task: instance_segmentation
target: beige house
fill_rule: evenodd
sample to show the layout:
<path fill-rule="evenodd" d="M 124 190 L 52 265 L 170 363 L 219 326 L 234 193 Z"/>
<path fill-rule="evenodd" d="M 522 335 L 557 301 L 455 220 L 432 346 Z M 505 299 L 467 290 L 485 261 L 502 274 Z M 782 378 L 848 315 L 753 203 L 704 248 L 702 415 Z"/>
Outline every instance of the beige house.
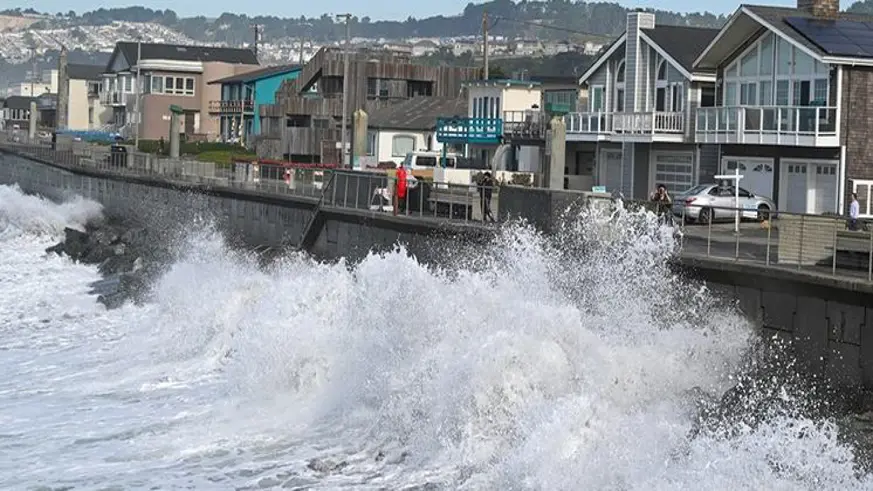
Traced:
<path fill-rule="evenodd" d="M 170 105 L 180 106 L 184 112 L 178 130 L 186 140 L 217 140 L 220 132 L 219 119 L 209 114 L 209 101 L 221 99 L 220 86 L 207 84 L 211 81 L 260 68 L 255 54 L 249 49 L 143 43 L 118 42 L 111 56 L 103 76 L 101 99 L 103 104 L 112 108 L 111 129 L 131 138 L 135 135 L 138 108 L 140 113 L 139 138 L 145 140 L 167 139 L 170 131 Z M 135 81 L 137 68 L 140 73 L 139 105 Z"/>
<path fill-rule="evenodd" d="M 100 97 L 104 67 L 99 65 L 67 64 L 67 73 L 69 80 L 67 116 L 67 129 L 75 131 L 100 130 L 109 122 L 112 114 L 112 109 L 102 104 Z"/>

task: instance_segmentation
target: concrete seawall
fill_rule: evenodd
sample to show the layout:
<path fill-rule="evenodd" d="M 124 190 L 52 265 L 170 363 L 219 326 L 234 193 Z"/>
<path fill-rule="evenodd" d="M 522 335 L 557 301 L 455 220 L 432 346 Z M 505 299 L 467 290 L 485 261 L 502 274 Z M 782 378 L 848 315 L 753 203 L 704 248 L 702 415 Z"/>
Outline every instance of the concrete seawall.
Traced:
<path fill-rule="evenodd" d="M 711 289 L 736 302 L 765 337 L 788 341 L 802 368 L 812 374 L 828 377 L 834 385 L 873 388 L 873 288 L 870 284 L 794 271 L 766 268 L 756 265 L 689 255 L 682 256 L 676 267 L 685 275 L 705 281 Z M 281 247 L 298 244 L 319 202 L 314 198 L 282 196 L 254 191 L 181 185 L 137 177 L 113 176 L 71 168 L 0 152 L 0 184 L 18 183 L 24 191 L 60 200 L 77 194 L 102 203 L 110 214 L 156 226 L 171 220 L 181 223 L 198 215 L 212 216 L 223 232 L 251 244 Z M 400 241 L 423 262 L 436 261 L 447 250 L 457 251 L 459 242 L 477 244 L 489 240 L 493 231 L 481 226 L 406 217 L 397 217 L 362 209 L 321 207 L 319 228 L 310 250 L 317 257 L 328 259 L 343 257 L 356 261 L 372 249 L 388 249 Z M 576 199 L 566 193 L 508 188 L 501 191 L 500 216 L 523 216 L 543 231 L 551 231 L 555 219 Z"/>

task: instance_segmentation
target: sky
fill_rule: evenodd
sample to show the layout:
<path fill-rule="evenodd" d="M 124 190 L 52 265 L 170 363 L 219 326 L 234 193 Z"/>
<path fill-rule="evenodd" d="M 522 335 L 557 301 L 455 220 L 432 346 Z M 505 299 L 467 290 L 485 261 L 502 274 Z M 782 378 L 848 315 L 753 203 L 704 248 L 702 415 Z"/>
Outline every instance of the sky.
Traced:
<path fill-rule="evenodd" d="M 360 17 L 367 16 L 374 20 L 403 20 L 410 16 L 419 18 L 442 14 L 451 15 L 461 12 L 471 0 L 448 0 L 398 3 L 394 0 L 322 0 L 315 2 L 308 0 L 260 0 L 252 5 L 246 5 L 254 9 L 242 8 L 247 3 L 236 0 L 212 0 L 208 2 L 180 2 L 176 0 L 143 0 L 139 2 L 116 0 L 0 0 L 0 9 L 20 7 L 24 8 L 31 7 L 38 11 L 54 13 L 74 10 L 79 13 L 103 7 L 107 8 L 140 5 L 155 9 L 171 9 L 183 17 L 202 15 L 213 17 L 225 12 L 244 13 L 251 15 L 273 15 L 281 17 L 298 17 L 302 15 L 309 17 L 347 12 Z M 704 2 L 697 0 L 644 0 L 634 1 L 618 0 L 620 4 L 629 7 L 648 7 L 681 12 L 699 11 L 704 4 L 709 11 L 718 14 L 733 12 L 740 3 L 795 6 L 795 0 L 708 0 Z M 842 9 L 848 7 L 855 0 L 841 0 Z"/>

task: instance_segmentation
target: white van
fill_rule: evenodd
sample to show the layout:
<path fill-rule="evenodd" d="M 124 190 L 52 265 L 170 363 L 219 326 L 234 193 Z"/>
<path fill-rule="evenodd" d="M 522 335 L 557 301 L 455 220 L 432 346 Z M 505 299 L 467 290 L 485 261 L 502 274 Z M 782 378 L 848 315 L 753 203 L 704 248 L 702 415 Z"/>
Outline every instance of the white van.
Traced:
<path fill-rule="evenodd" d="M 442 156 L 441 152 L 414 151 L 407 154 L 403 163 L 403 166 L 410 170 L 425 169 L 432 169 L 440 166 Z M 462 156 L 452 153 L 446 153 L 446 168 L 456 168 L 458 159 Z"/>

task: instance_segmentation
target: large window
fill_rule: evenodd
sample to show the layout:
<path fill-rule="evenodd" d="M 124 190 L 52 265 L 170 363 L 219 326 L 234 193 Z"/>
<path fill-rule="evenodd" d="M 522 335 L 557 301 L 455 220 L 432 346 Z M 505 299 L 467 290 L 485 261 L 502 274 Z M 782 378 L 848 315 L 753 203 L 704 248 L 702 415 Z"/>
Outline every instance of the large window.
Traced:
<path fill-rule="evenodd" d="M 818 61 L 780 37 L 768 32 L 732 62 L 724 71 L 723 90 L 723 105 L 728 106 L 795 106 L 828 105 L 829 97 L 829 87 L 828 66 Z"/>
<path fill-rule="evenodd" d="M 668 78 L 668 64 L 665 59 L 659 63 L 656 75 L 655 107 L 655 111 L 660 112 L 681 112 L 684 108 L 684 84 L 680 82 L 669 83 Z"/>
<path fill-rule="evenodd" d="M 592 112 L 600 112 L 605 110 L 604 87 L 601 85 L 595 85 L 591 87 L 590 102 L 590 107 Z"/>
<path fill-rule="evenodd" d="M 153 75 L 149 84 L 151 93 L 155 94 L 176 95 L 193 96 L 195 93 L 195 79 L 191 77 L 157 76 Z"/>
<path fill-rule="evenodd" d="M 392 140 L 392 157 L 405 157 L 410 152 L 415 151 L 415 138 L 410 135 L 395 135 Z"/>
<path fill-rule="evenodd" d="M 615 78 L 615 101 L 614 106 L 615 112 L 623 112 L 625 109 L 625 63 L 623 59 L 617 66 Z"/>

